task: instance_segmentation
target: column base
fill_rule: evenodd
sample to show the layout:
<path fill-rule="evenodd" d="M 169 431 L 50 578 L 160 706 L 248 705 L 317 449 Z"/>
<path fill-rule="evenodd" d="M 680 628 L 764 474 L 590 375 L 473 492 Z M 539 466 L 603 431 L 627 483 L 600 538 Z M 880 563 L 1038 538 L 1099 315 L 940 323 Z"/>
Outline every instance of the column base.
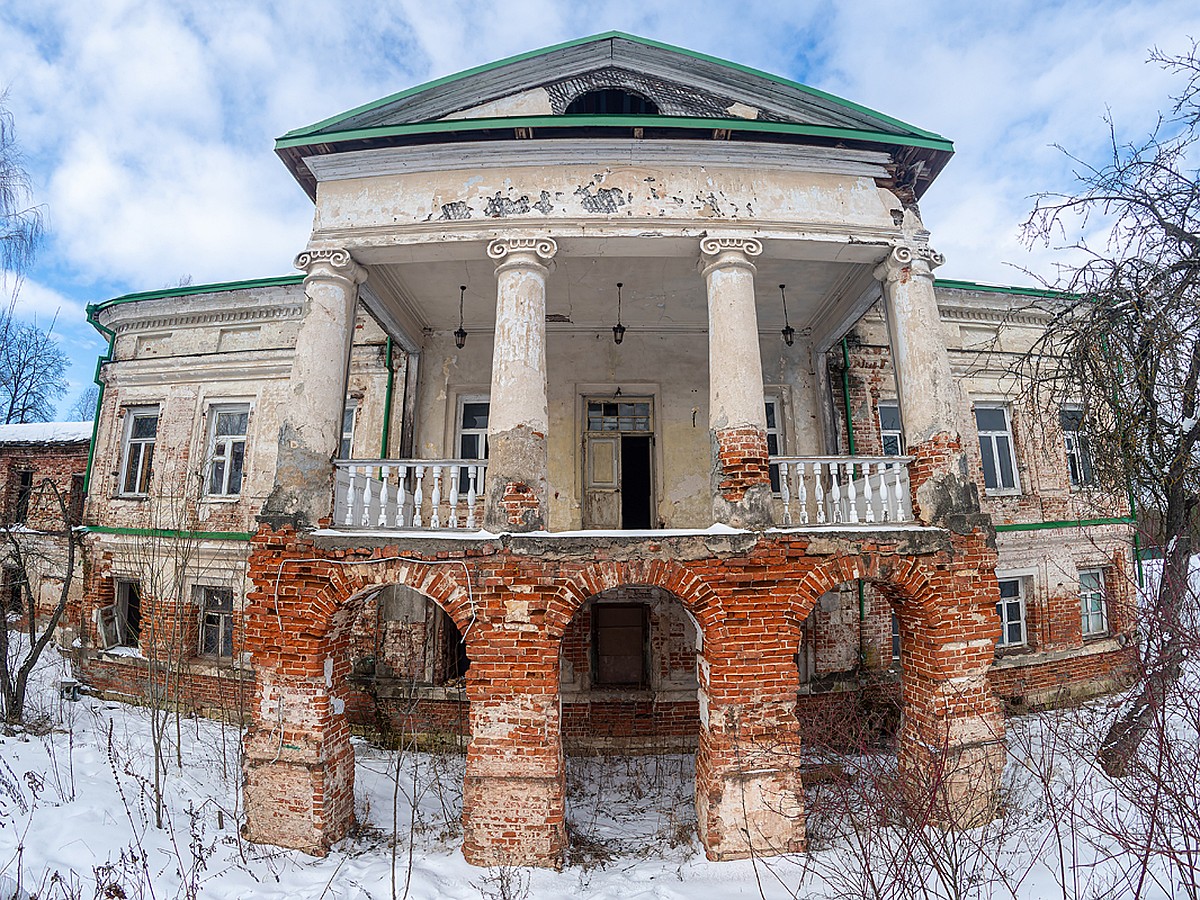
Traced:
<path fill-rule="evenodd" d="M 709 860 L 720 861 L 802 852 L 805 848 L 805 811 L 803 789 L 799 773 L 794 764 L 772 769 L 730 770 L 721 774 L 711 773 L 702 779 L 698 770 L 696 800 L 699 836 Z"/>
<path fill-rule="evenodd" d="M 1003 772 L 1007 761 L 1007 753 L 1003 742 L 990 742 L 954 747 L 937 752 L 926 749 L 901 751 L 900 766 L 908 789 L 911 814 L 917 816 L 925 823 L 951 831 L 963 831 L 973 829 L 993 820 L 998 810 Z"/>
<path fill-rule="evenodd" d="M 354 754 L 348 739 L 338 747 L 333 756 L 326 759 L 318 747 L 281 744 L 269 737 L 248 736 L 244 767 L 245 777 L 244 794 L 246 817 L 243 835 L 249 841 L 300 850 L 311 855 L 324 856 L 331 845 L 346 836 L 354 825 L 353 793 L 354 777 Z"/>
<path fill-rule="evenodd" d="M 562 776 L 521 777 L 468 775 L 464 781 L 463 814 L 464 833 L 463 852 L 468 863 L 479 866 L 527 865 L 560 869 L 563 864 L 567 844 L 564 801 L 565 786 Z"/>

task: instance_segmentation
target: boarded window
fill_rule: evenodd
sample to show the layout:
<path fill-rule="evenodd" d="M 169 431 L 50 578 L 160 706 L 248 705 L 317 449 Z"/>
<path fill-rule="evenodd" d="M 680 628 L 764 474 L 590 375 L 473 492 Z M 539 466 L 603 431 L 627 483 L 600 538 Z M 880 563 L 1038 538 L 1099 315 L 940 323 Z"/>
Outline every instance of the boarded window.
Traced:
<path fill-rule="evenodd" d="M 622 605 L 614 604 L 596 604 L 593 613 L 594 630 L 595 670 L 594 684 L 602 686 L 644 686 L 647 682 L 646 650 L 648 629 L 646 620 L 647 608 L 641 604 Z"/>

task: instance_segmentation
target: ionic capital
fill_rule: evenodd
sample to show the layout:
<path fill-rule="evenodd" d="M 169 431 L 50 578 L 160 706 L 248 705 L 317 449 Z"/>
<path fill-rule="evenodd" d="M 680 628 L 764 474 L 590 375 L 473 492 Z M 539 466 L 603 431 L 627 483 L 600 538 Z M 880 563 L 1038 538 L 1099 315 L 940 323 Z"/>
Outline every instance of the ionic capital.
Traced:
<path fill-rule="evenodd" d="M 368 273 L 366 269 L 354 261 L 349 251 L 343 248 L 328 248 L 326 249 L 310 249 L 303 251 L 296 256 L 293 266 L 306 272 L 307 278 L 327 278 L 347 281 L 356 286 L 366 281 Z"/>
<path fill-rule="evenodd" d="M 493 239 L 487 246 L 487 255 L 499 265 L 506 262 L 517 262 L 519 257 L 523 257 L 533 264 L 540 264 L 537 260 L 551 261 L 557 252 L 558 248 L 556 241 L 548 237 L 508 237 Z"/>
<path fill-rule="evenodd" d="M 702 274 L 706 276 L 715 269 L 727 267 L 740 267 L 755 271 L 751 258 L 759 256 L 762 252 L 762 242 L 756 238 L 748 237 L 720 237 L 706 236 L 700 240 Z"/>
<path fill-rule="evenodd" d="M 945 263 L 945 257 L 926 244 L 909 245 L 901 244 L 893 247 L 889 256 L 874 269 L 874 277 L 881 282 L 890 283 L 901 281 L 914 276 L 932 278 L 932 270 Z"/>

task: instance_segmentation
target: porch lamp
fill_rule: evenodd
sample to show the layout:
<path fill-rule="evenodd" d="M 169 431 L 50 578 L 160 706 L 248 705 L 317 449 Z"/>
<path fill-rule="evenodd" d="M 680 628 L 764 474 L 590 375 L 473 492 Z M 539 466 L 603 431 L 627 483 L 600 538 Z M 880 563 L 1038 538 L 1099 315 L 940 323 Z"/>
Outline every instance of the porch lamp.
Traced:
<path fill-rule="evenodd" d="M 466 285 L 460 285 L 460 321 L 458 329 L 454 333 L 455 343 L 457 348 L 461 349 L 464 347 L 467 336 L 467 332 L 463 326 L 463 307 Z"/>
<path fill-rule="evenodd" d="M 621 291 L 624 283 L 619 282 L 616 284 L 618 297 L 618 309 L 617 324 L 612 327 L 614 343 L 618 345 L 622 343 L 626 330 L 621 321 Z"/>
<path fill-rule="evenodd" d="M 781 331 L 782 336 L 785 343 L 789 347 L 794 344 L 795 329 L 791 327 L 788 320 L 786 304 L 785 285 L 780 283 L 779 287 L 783 304 L 783 309 L 785 320 L 785 326 Z"/>

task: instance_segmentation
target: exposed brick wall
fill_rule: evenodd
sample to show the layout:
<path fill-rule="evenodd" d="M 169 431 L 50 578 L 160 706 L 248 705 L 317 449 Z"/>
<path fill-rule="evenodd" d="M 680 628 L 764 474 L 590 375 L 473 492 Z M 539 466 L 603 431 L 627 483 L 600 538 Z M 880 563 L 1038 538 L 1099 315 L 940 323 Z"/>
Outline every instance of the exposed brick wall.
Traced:
<path fill-rule="evenodd" d="M 719 473 L 718 489 L 726 499 L 732 502 L 740 501 L 751 487 L 770 483 L 766 432 L 753 427 L 723 429 L 714 432 Z"/>

